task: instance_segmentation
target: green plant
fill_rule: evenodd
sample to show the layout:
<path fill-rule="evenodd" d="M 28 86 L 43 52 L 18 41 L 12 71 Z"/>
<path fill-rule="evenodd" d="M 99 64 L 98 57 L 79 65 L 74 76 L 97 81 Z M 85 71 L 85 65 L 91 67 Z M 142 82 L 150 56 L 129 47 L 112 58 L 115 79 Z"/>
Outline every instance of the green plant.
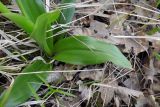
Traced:
<path fill-rule="evenodd" d="M 159 10 L 160 6 L 160 0 L 156 0 L 156 6 Z"/>
<path fill-rule="evenodd" d="M 0 107 L 14 107 L 19 104 L 27 100 L 32 94 L 30 90 L 30 89 L 29 85 L 33 87 L 36 92 L 39 89 L 40 85 L 41 84 L 35 84 L 38 83 L 42 83 L 42 80 L 38 77 L 40 76 L 44 78 L 46 78 L 47 74 L 45 73 L 41 74 L 33 74 L 21 75 L 16 78 L 13 85 L 11 85 L 7 91 L 3 93 L 1 97 L 0 98 Z M 38 60 L 34 62 L 27 67 L 21 72 L 24 73 L 29 73 L 33 72 L 44 71 L 51 70 L 51 68 L 52 68 L 50 64 L 46 64 L 39 60 Z"/>
<path fill-rule="evenodd" d="M 159 27 L 155 27 L 151 29 L 147 32 L 148 35 L 152 35 L 160 31 L 160 28 Z"/>
<path fill-rule="evenodd" d="M 147 33 L 148 35 L 152 35 L 158 32 L 160 32 L 160 27 L 159 26 L 155 26 L 157 27 L 154 27 L 150 29 L 149 30 Z M 160 9 L 160 0 L 156 0 L 156 8 L 159 9 Z M 159 17 L 160 16 L 156 17 L 159 18 Z"/>
<path fill-rule="evenodd" d="M 56 60 L 71 64 L 82 65 L 96 64 L 103 63 L 107 61 L 110 61 L 117 65 L 121 66 L 122 67 L 131 68 L 131 64 L 130 63 L 123 55 L 116 46 L 113 45 L 93 38 L 92 37 L 79 35 L 80 36 L 72 36 L 66 37 L 61 34 L 61 35 L 51 37 L 55 34 L 63 29 L 59 28 L 52 31 L 48 31 L 51 27 L 51 25 L 56 24 L 56 22 L 60 23 L 61 24 L 65 24 L 71 21 L 74 13 L 74 7 L 71 7 L 64 10 L 65 9 L 55 9 L 55 10 L 48 13 L 46 13 L 43 2 L 40 0 L 16 0 L 17 3 L 22 13 L 21 14 L 13 13 L 8 9 L 0 2 L 0 11 L 4 17 L 8 18 L 9 19 L 16 24 L 26 32 L 30 38 L 34 39 L 36 42 L 41 48 L 47 56 Z M 8 91 L 4 93 L 1 97 L 0 103 L 4 105 L 1 106 L 10 107 L 10 105 L 12 105 L 16 106 L 17 105 L 24 102 L 26 100 L 31 96 L 30 91 L 27 86 L 26 84 L 29 82 L 37 82 L 37 78 L 38 79 L 37 75 L 30 75 L 26 76 L 22 75 L 17 77 L 13 85 Z M 52 67 L 51 66 L 50 64 L 46 64 L 38 61 L 39 62 L 35 62 L 28 67 L 23 70 L 26 72 L 33 72 L 39 70 L 48 70 Z M 71 3 L 75 1 L 76 0 L 62 0 L 62 3 Z M 38 69 L 35 67 L 37 63 L 41 63 L 42 67 Z M 32 89 L 36 90 L 40 87 L 33 84 Z M 25 93 L 18 91 L 25 88 L 26 92 Z M 14 95 L 18 90 L 17 98 L 14 97 Z M 45 80 L 46 76 L 42 76 Z M 30 79 L 33 78 L 35 79 Z M 5 96 L 5 101 L 4 99 Z"/>

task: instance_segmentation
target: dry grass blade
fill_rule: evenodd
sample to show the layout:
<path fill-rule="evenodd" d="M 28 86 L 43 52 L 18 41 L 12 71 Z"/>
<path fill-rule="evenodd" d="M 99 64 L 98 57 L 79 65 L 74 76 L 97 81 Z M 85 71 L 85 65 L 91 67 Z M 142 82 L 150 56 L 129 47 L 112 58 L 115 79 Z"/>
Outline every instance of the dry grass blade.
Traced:
<path fill-rule="evenodd" d="M 140 91 L 133 90 L 125 87 L 117 86 L 117 87 L 105 84 L 96 83 L 91 86 L 94 86 L 105 87 L 113 89 L 120 92 L 125 93 L 128 95 L 135 96 L 136 97 L 143 96 L 143 93 Z"/>

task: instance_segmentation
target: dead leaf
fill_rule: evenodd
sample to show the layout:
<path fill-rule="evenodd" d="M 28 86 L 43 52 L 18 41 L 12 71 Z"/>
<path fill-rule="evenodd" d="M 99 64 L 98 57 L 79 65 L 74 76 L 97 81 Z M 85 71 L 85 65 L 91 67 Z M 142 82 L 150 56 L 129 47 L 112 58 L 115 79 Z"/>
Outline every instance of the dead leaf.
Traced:
<path fill-rule="evenodd" d="M 139 97 L 137 100 L 137 104 L 134 106 L 139 107 L 159 107 L 158 103 L 155 102 L 155 99 L 151 92 L 148 90 L 144 90 L 143 94 L 144 92 L 144 95 Z"/>
<path fill-rule="evenodd" d="M 107 83 L 111 80 L 113 79 L 109 79 L 107 80 L 106 80 L 102 83 L 105 84 L 106 84 L 110 86 L 110 87 L 104 87 L 100 87 L 99 92 L 101 93 L 101 97 L 103 101 L 104 105 L 106 105 L 111 101 L 114 96 L 115 89 L 114 88 L 110 88 L 112 87 L 116 87 L 117 86 L 117 82 L 116 81 L 111 83 Z"/>
<path fill-rule="evenodd" d="M 83 80 L 87 78 L 87 79 L 91 79 L 97 81 L 102 79 L 104 75 L 105 74 L 101 71 L 93 71 L 91 72 L 81 72 L 79 75 L 79 77 Z"/>

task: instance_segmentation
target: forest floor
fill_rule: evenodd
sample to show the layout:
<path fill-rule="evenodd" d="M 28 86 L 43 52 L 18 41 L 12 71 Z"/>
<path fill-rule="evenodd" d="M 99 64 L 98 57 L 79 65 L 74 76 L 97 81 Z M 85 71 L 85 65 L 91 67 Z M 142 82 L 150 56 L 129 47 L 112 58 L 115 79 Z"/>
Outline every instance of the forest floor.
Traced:
<path fill-rule="evenodd" d="M 160 49 L 160 23 L 158 6 L 156 0 L 77 0 L 75 16 L 74 17 L 74 22 L 71 24 L 69 33 L 74 34 L 87 35 L 116 45 L 127 58 L 131 62 L 133 70 L 129 70 L 124 68 L 121 68 L 109 62 L 97 65 L 85 66 L 79 66 L 71 65 L 55 61 L 53 63 L 54 67 L 53 72 L 49 76 L 47 80 L 48 84 L 53 88 L 59 89 L 72 94 L 66 95 L 54 93 L 45 99 L 37 101 L 33 98 L 31 98 L 26 102 L 22 104 L 22 106 L 33 107 L 38 107 L 42 102 L 47 107 L 159 107 L 160 103 L 160 55 L 159 57 Z M 43 54 L 30 38 L 24 38 L 25 33 L 13 23 L 0 15 L 0 62 L 1 66 L 0 71 L 15 73 L 21 72 L 24 67 L 34 59 L 38 58 L 41 59 Z M 9 77 L 2 73 L 0 76 L 0 94 L 10 85 L 11 81 Z M 47 86 L 43 85 L 38 92 L 39 97 L 47 95 Z M 20 12 L 13 2 L 12 5 L 7 6 L 15 12 Z M 50 10 L 56 4 L 52 2 L 50 6 Z M 13 76 L 14 79 L 17 76 Z"/>

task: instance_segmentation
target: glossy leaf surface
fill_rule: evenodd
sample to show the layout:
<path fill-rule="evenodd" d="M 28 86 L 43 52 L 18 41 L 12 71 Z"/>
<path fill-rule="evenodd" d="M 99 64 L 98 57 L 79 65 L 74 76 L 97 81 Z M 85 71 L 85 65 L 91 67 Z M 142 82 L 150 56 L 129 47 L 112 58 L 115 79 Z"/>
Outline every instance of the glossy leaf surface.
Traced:
<path fill-rule="evenodd" d="M 96 64 L 103 63 L 107 61 L 113 62 L 115 64 L 119 66 L 127 68 L 131 68 L 131 64 L 130 63 L 120 51 L 117 47 L 111 44 L 95 39 L 91 37 L 85 36 L 74 36 L 76 37 L 71 37 L 61 40 L 55 44 L 55 53 L 56 53 L 54 57 L 57 60 L 68 63 L 73 64 L 81 65 Z"/>
<path fill-rule="evenodd" d="M 58 18 L 60 13 L 58 10 L 48 13 L 45 13 L 38 17 L 38 18 L 35 24 L 34 29 L 31 35 L 31 37 L 35 39 L 36 41 L 40 46 L 48 55 L 52 55 L 53 53 L 53 37 L 49 37 L 53 35 L 50 35 L 51 32 L 49 32 L 47 33 L 48 28 L 50 27 L 51 23 L 55 22 Z"/>
<path fill-rule="evenodd" d="M 17 3 L 20 9 L 24 15 L 26 17 L 34 23 L 35 23 L 39 15 L 40 16 L 42 14 L 46 12 L 45 9 L 45 8 L 44 4 L 42 0 L 16 0 Z"/>
<path fill-rule="evenodd" d="M 72 4 L 73 2 L 74 4 L 76 0 L 62 0 L 61 4 L 65 4 L 63 5 L 67 7 L 65 9 L 62 9 L 62 13 L 61 14 L 59 23 L 61 24 L 65 24 L 71 22 L 75 12 L 75 8 Z M 68 5 L 69 6 L 67 6 L 67 5 Z"/>

